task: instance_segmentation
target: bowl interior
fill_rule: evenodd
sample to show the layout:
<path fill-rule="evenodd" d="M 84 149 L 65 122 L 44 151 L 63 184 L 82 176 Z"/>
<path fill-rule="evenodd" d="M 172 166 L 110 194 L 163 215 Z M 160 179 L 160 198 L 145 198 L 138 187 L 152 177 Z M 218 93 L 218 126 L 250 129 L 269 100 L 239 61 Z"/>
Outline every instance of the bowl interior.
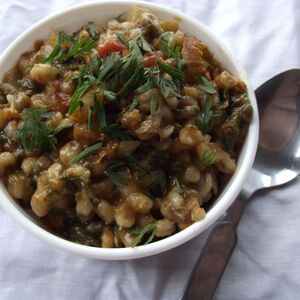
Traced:
<path fill-rule="evenodd" d="M 89 21 L 93 21 L 97 24 L 104 25 L 112 18 L 128 10 L 134 4 L 146 7 L 156 14 L 161 20 L 179 19 L 180 29 L 186 33 L 194 36 L 205 42 L 211 51 L 224 68 L 240 79 L 246 82 L 251 103 L 254 109 L 254 116 L 243 148 L 238 161 L 237 170 L 207 213 L 206 217 L 203 221 L 195 223 L 186 229 L 170 237 L 146 246 L 141 246 L 134 248 L 110 249 L 94 248 L 75 244 L 49 233 L 40 227 L 38 222 L 24 211 L 9 195 L 2 183 L 0 185 L 0 204 L 24 226 L 38 236 L 59 247 L 72 252 L 86 256 L 104 259 L 131 259 L 151 255 L 168 250 L 192 238 L 204 230 L 219 218 L 230 205 L 240 190 L 247 171 L 251 168 L 256 150 L 258 133 L 258 122 L 256 100 L 245 73 L 241 67 L 218 39 L 205 27 L 195 20 L 179 12 L 154 4 L 138 1 L 103 1 L 74 7 L 40 21 L 15 40 L 4 53 L 0 59 L 0 78 L 13 66 L 23 52 L 31 50 L 35 41 L 46 39 L 53 31 L 62 30 L 71 33 Z"/>

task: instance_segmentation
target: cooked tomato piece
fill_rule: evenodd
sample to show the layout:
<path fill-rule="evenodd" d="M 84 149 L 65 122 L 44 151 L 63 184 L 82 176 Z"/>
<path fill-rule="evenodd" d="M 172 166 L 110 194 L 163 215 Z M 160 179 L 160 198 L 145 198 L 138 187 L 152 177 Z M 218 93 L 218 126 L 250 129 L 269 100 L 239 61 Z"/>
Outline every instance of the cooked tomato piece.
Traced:
<path fill-rule="evenodd" d="M 161 56 L 157 54 L 153 54 L 155 55 L 146 56 L 142 62 L 143 66 L 147 68 L 153 67 L 157 62 L 158 61 L 161 59 Z"/>
<path fill-rule="evenodd" d="M 53 95 L 52 100 L 49 104 L 49 110 L 52 111 L 58 111 L 62 113 L 64 115 L 67 113 L 69 108 L 71 96 L 62 92 L 58 92 Z"/>
<path fill-rule="evenodd" d="M 102 44 L 97 47 L 98 54 L 100 57 L 104 57 L 108 55 L 112 52 L 118 53 L 119 52 L 126 49 L 126 47 L 118 40 L 107 40 Z"/>

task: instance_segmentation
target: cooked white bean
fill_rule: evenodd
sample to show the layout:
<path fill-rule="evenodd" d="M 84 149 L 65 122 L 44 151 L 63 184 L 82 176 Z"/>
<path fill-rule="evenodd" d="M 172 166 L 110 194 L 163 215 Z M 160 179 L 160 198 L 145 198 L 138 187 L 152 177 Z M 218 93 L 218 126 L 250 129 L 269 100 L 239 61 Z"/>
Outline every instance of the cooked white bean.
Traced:
<path fill-rule="evenodd" d="M 20 199 L 25 200 L 30 199 L 31 194 L 32 190 L 30 179 L 25 176 L 26 175 L 21 172 L 17 172 L 10 175 L 9 174 L 7 187 L 10 194 L 10 195 L 16 199 Z"/>
<path fill-rule="evenodd" d="M 195 183 L 199 181 L 200 179 L 200 172 L 198 168 L 196 166 L 192 165 L 188 165 L 184 173 L 184 174 L 183 178 L 186 183 Z"/>
<path fill-rule="evenodd" d="M 176 231 L 176 227 L 175 223 L 171 222 L 167 219 L 161 219 L 163 220 L 158 220 L 156 223 L 156 227 L 154 230 L 154 232 L 155 236 L 160 237 L 168 236 L 172 234 Z"/>
<path fill-rule="evenodd" d="M 123 228 L 129 228 L 133 226 L 135 222 L 135 214 L 134 212 L 127 202 L 124 202 L 120 204 L 115 208 L 114 213 L 115 220 L 117 224 L 118 225 Z"/>
<path fill-rule="evenodd" d="M 203 137 L 201 132 L 196 126 L 192 125 L 189 124 L 180 130 L 179 139 L 181 143 L 191 146 L 194 146 L 202 142 L 203 141 Z"/>
<path fill-rule="evenodd" d="M 88 191 L 84 190 L 81 191 L 76 193 L 75 198 L 76 196 L 76 213 L 79 219 L 83 221 L 87 221 L 91 219 L 93 217 L 94 213 L 94 208 L 90 200 L 89 196 Z"/>
<path fill-rule="evenodd" d="M 45 84 L 49 81 L 56 79 L 57 75 L 58 75 L 59 71 L 56 67 L 48 64 L 35 64 L 32 68 L 30 72 L 30 77 L 37 82 L 41 84 Z"/>
<path fill-rule="evenodd" d="M 82 184 L 88 184 L 90 180 L 90 177 L 91 173 L 89 169 L 85 167 L 80 164 L 76 163 L 77 164 L 74 164 L 65 170 L 62 176 L 71 180 L 75 180 L 81 183 Z"/>
<path fill-rule="evenodd" d="M 170 202 L 173 206 L 173 207 L 177 209 L 183 206 L 184 202 L 184 200 L 182 196 L 178 193 L 176 187 L 173 187 L 170 191 L 166 196 L 166 200 Z"/>
<path fill-rule="evenodd" d="M 114 237 L 114 233 L 111 228 L 107 227 L 105 227 L 102 232 L 101 238 L 102 242 L 102 247 L 105 248 L 114 248 L 115 246 Z"/>
<path fill-rule="evenodd" d="M 0 153 L 0 176 L 3 176 L 5 171 L 8 167 L 14 166 L 16 163 L 17 162 L 15 157 L 12 153 L 8 152 L 4 152 Z"/>
<path fill-rule="evenodd" d="M 66 144 L 60 149 L 59 153 L 61 162 L 64 164 L 66 164 L 70 162 L 73 158 L 81 152 L 83 151 L 83 147 L 76 141 L 72 141 Z"/>
<path fill-rule="evenodd" d="M 137 192 L 129 195 L 126 199 L 127 202 L 130 206 L 136 213 L 143 214 L 148 213 L 151 209 L 153 205 L 153 203 L 151 199 L 147 196 L 139 192 Z"/>
<path fill-rule="evenodd" d="M 96 212 L 99 217 L 106 223 L 104 224 L 109 224 L 113 222 L 114 220 L 114 210 L 111 204 L 108 202 L 104 200 L 101 200 L 101 201 L 98 205 L 96 209 Z"/>
<path fill-rule="evenodd" d="M 36 174 L 40 171 L 39 165 L 37 163 L 37 159 L 33 157 L 27 157 L 29 158 L 24 158 L 21 165 L 21 168 L 26 176 L 30 176 Z"/>
<path fill-rule="evenodd" d="M 202 208 L 198 207 L 194 207 L 191 212 L 191 218 L 193 222 L 194 222 L 204 219 L 205 215 L 205 210 Z"/>

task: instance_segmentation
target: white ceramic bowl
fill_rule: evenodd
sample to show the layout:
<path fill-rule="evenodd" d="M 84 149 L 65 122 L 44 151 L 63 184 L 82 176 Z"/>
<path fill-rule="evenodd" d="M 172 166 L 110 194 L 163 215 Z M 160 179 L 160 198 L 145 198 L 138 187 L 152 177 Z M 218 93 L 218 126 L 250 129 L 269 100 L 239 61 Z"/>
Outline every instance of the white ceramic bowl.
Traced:
<path fill-rule="evenodd" d="M 202 40 L 207 44 L 217 60 L 221 62 L 222 66 L 247 84 L 249 97 L 254 110 L 254 114 L 245 143 L 239 158 L 236 172 L 208 212 L 204 220 L 195 223 L 181 232 L 164 239 L 148 245 L 131 248 L 101 249 L 77 244 L 66 240 L 50 233 L 38 225 L 10 196 L 4 186 L 0 183 L 0 204 L 11 216 L 25 228 L 43 240 L 61 249 L 87 257 L 109 260 L 120 260 L 133 259 L 153 255 L 176 247 L 198 235 L 206 229 L 225 213 L 241 189 L 244 180 L 252 165 L 256 152 L 258 137 L 258 114 L 255 96 L 246 76 L 245 72 L 218 38 L 199 22 L 183 13 L 155 4 L 138 1 L 122 1 L 106 0 L 72 7 L 42 20 L 23 33 L 10 45 L 0 58 L 0 78 L 14 65 L 22 53 L 31 49 L 35 41 L 39 39 L 46 39 L 50 33 L 61 29 L 71 33 L 90 21 L 105 25 L 109 19 L 126 11 L 134 4 L 146 7 L 162 19 L 169 20 L 175 17 L 180 20 L 180 29 L 186 33 L 193 35 Z"/>

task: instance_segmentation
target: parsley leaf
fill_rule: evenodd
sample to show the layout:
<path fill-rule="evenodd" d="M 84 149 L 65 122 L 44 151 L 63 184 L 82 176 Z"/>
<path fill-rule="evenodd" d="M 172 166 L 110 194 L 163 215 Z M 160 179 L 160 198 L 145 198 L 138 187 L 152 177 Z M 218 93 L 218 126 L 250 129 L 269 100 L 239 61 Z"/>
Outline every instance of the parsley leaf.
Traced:
<path fill-rule="evenodd" d="M 209 80 L 208 80 L 203 76 L 197 76 L 197 79 L 199 83 L 199 87 L 203 90 L 209 94 L 213 94 L 217 93 L 216 89 L 213 86 Z"/>
<path fill-rule="evenodd" d="M 144 245 L 148 244 L 153 240 L 155 236 L 154 231 L 156 227 L 156 224 L 149 224 L 142 228 L 135 227 L 130 229 L 129 232 L 132 234 L 137 235 L 133 242 L 132 243 L 132 247 L 135 247 L 141 242 L 145 235 L 151 233 L 151 234 L 144 244 Z"/>
<path fill-rule="evenodd" d="M 48 125 L 47 120 L 54 114 L 43 109 L 33 108 L 27 108 L 22 111 L 23 126 L 16 131 L 16 137 L 23 149 L 30 151 L 48 148 L 48 147 L 55 148 L 57 141 L 54 135 L 53 129 Z"/>
<path fill-rule="evenodd" d="M 70 164 L 77 163 L 83 159 L 97 152 L 99 148 L 101 148 L 103 145 L 102 141 L 87 148 L 73 158 L 70 162 Z"/>

